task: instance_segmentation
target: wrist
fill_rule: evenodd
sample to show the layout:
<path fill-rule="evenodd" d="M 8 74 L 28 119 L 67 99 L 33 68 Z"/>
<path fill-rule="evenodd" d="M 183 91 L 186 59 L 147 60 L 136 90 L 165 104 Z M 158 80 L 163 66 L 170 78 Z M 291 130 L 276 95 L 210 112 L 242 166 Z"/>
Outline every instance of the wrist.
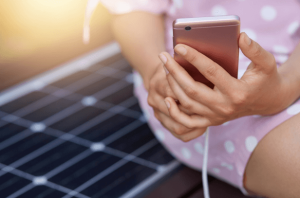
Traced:
<path fill-rule="evenodd" d="M 159 64 L 155 64 L 152 66 L 147 67 L 147 69 L 145 69 L 140 73 L 143 79 L 143 82 L 145 87 L 148 92 L 149 88 L 150 81 L 153 76 L 156 72 L 159 67 L 161 67 L 162 63 L 157 63 Z"/>
<path fill-rule="evenodd" d="M 294 101 L 300 97 L 300 75 L 297 75 L 297 72 L 293 71 L 293 69 L 289 66 L 287 62 L 278 68 L 278 72 L 280 76 L 282 84 L 282 87 L 284 90 L 285 97 L 287 97 L 288 103 L 287 107 L 293 103 Z"/>

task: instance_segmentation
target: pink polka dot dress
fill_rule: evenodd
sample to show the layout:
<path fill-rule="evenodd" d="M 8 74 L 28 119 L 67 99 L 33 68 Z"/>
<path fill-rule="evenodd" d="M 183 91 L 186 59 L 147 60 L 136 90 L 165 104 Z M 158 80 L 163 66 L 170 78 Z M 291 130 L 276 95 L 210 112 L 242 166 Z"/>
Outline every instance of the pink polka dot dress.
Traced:
<path fill-rule="evenodd" d="M 279 66 L 288 59 L 289 55 L 299 42 L 300 34 L 300 1 L 294 0 L 195 0 L 100 0 L 113 14 L 122 14 L 134 11 L 144 11 L 159 14 L 165 14 L 165 28 L 166 48 L 169 53 L 173 55 L 172 30 L 172 21 L 178 18 L 185 18 L 222 15 L 238 15 L 241 20 L 241 32 L 246 32 L 252 39 L 256 41 L 265 49 L 274 54 L 274 55 Z M 208 170 L 210 174 L 239 188 L 245 193 L 243 186 L 243 176 L 247 162 L 252 152 L 260 140 L 272 129 L 293 116 L 300 112 L 300 99 L 285 110 L 273 116 L 260 116 L 256 115 L 244 117 L 227 122 L 219 126 L 215 126 L 209 127 L 210 135 L 209 143 Z M 189 142 L 185 143 L 177 139 L 166 129 L 161 124 L 154 116 L 152 108 L 147 104 L 147 92 L 144 87 L 140 75 L 134 71 L 134 83 L 135 87 L 134 92 L 138 99 L 145 116 L 148 120 L 149 125 L 160 142 L 178 159 L 185 164 L 196 169 L 201 170 L 204 150 L 204 136 L 199 137 Z M 242 76 L 250 62 L 240 51 L 239 64 L 239 78 Z"/>

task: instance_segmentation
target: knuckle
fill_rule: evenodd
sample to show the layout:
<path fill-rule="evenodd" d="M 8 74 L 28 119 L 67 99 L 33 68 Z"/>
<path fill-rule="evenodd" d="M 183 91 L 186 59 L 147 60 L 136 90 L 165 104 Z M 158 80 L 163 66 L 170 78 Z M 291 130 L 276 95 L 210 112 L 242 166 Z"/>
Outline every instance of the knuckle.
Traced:
<path fill-rule="evenodd" d="M 268 52 L 270 56 L 270 65 L 273 65 L 271 66 L 275 65 L 276 66 L 277 65 L 276 60 L 274 56 L 274 55 L 269 52 Z"/>
<path fill-rule="evenodd" d="M 185 93 L 189 96 L 193 98 L 197 97 L 198 94 L 197 93 L 196 89 L 194 87 L 190 86 L 189 86 L 185 88 Z"/>
<path fill-rule="evenodd" d="M 155 104 L 153 99 L 150 95 L 150 93 L 147 99 L 147 103 L 148 101 L 149 106 L 154 107 L 154 103 Z"/>
<path fill-rule="evenodd" d="M 234 108 L 230 106 L 231 107 L 226 108 L 226 113 L 228 117 L 230 117 L 235 113 L 235 109 Z"/>
<path fill-rule="evenodd" d="M 217 72 L 217 67 L 213 64 L 211 62 L 211 65 L 210 63 L 206 69 L 205 73 L 209 76 L 215 76 Z"/>
<path fill-rule="evenodd" d="M 172 75 L 176 74 L 176 69 L 175 71 L 174 67 L 168 67 L 168 69 L 169 73 L 174 74 Z M 165 64 L 168 65 L 168 64 L 169 63 Z"/>
<path fill-rule="evenodd" d="M 192 110 L 193 108 L 193 106 L 189 103 L 185 101 L 180 101 L 180 103 L 182 106 L 183 107 L 188 110 Z"/>
<path fill-rule="evenodd" d="M 172 92 L 173 93 L 171 88 L 168 86 L 165 87 L 165 92 L 166 96 L 172 96 Z"/>
<path fill-rule="evenodd" d="M 154 115 L 157 120 L 159 116 L 158 115 L 155 111 L 154 114 Z"/>
<path fill-rule="evenodd" d="M 190 53 L 187 57 L 188 61 L 193 64 L 194 63 L 195 63 L 197 59 L 197 55 L 194 53 Z"/>
<path fill-rule="evenodd" d="M 182 135 L 187 131 L 182 127 L 180 126 L 176 128 L 174 132 L 178 135 Z"/>
<path fill-rule="evenodd" d="M 186 123 L 185 126 L 190 129 L 192 129 L 196 127 L 196 125 L 191 121 L 190 121 Z"/>
<path fill-rule="evenodd" d="M 183 142 L 189 142 L 191 139 L 189 137 L 183 136 L 180 138 Z"/>
<path fill-rule="evenodd" d="M 222 115 L 223 120 L 224 119 L 233 115 L 235 111 L 233 107 L 229 105 L 224 105 L 226 106 L 221 107 L 220 111 Z"/>
<path fill-rule="evenodd" d="M 259 47 L 261 46 L 255 45 L 255 47 L 254 47 L 252 52 L 252 56 L 255 58 L 260 56 L 262 52 L 262 49 Z"/>
<path fill-rule="evenodd" d="M 155 86 L 156 82 L 153 80 L 152 79 L 149 83 L 149 88 L 152 88 L 152 90 Z"/>
<path fill-rule="evenodd" d="M 157 111 L 154 111 L 154 115 L 157 120 L 160 120 L 160 117 Z"/>
<path fill-rule="evenodd" d="M 240 92 L 235 94 L 234 95 L 232 99 L 232 100 L 234 104 L 234 105 L 241 106 L 246 104 L 247 100 L 248 97 L 246 93 Z"/>

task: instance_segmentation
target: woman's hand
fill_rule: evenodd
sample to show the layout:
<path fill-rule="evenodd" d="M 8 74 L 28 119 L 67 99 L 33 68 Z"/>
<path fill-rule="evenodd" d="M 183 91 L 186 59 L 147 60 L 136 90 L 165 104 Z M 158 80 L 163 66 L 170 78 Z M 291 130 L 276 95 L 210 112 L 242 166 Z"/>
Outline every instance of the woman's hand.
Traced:
<path fill-rule="evenodd" d="M 177 98 L 170 87 L 166 77 L 166 73 L 164 70 L 163 65 L 159 65 L 153 75 L 150 79 L 149 83 L 148 98 L 148 104 L 153 108 L 155 117 L 162 123 L 164 127 L 168 129 L 174 136 L 184 141 L 187 141 L 196 137 L 202 134 L 205 129 L 196 128 L 198 129 L 190 128 L 186 127 L 179 123 L 175 121 L 170 117 L 169 112 L 163 98 L 169 97 L 173 99 L 173 100 Z"/>
<path fill-rule="evenodd" d="M 274 56 L 265 50 L 258 44 L 250 39 L 245 33 L 241 33 L 239 40 L 239 46 L 244 54 L 252 61 L 247 70 L 240 80 L 236 79 L 229 74 L 219 65 L 210 59 L 194 49 L 185 45 L 177 45 L 174 51 L 193 65 L 210 81 L 215 85 L 214 90 L 201 83 L 194 81 L 190 75 L 167 53 L 163 52 L 160 56 L 164 55 L 165 59 L 161 58 L 169 72 L 167 78 L 170 86 L 175 96 L 179 100 L 180 104 L 179 106 L 172 97 L 165 98 L 166 106 L 170 106 L 169 111 L 170 117 L 177 122 L 188 128 L 204 128 L 214 125 L 219 125 L 230 120 L 249 115 L 267 115 L 276 113 L 281 111 L 287 107 L 293 102 L 289 97 L 290 93 L 289 86 L 277 70 L 276 62 Z M 186 109 L 195 114 L 189 115 L 183 112 L 180 106 L 182 106 Z"/>

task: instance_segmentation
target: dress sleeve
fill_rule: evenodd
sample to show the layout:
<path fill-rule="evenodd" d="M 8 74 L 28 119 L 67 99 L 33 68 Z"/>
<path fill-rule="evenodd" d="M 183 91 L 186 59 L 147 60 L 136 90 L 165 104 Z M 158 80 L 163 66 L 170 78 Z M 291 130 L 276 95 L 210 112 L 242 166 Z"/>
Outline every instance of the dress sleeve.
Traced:
<path fill-rule="evenodd" d="M 135 11 L 143 11 L 152 13 L 157 14 L 161 14 L 165 13 L 172 3 L 171 0 L 88 0 L 86 8 L 85 17 L 84 23 L 83 38 L 84 43 L 89 43 L 90 31 L 89 23 L 92 16 L 92 14 L 99 3 L 101 3 L 107 8 L 110 13 L 115 14 L 124 14 Z"/>

